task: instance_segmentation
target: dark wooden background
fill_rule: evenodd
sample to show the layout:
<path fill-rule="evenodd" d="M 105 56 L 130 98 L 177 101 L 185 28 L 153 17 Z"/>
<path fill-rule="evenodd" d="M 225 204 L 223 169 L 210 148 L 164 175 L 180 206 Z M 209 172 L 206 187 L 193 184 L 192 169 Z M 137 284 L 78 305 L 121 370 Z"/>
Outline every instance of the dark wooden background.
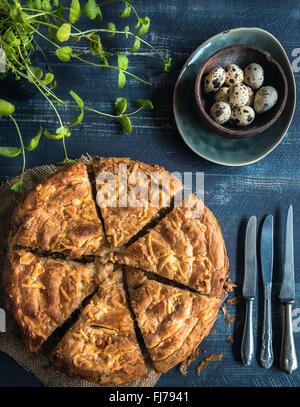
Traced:
<path fill-rule="evenodd" d="M 242 331 L 241 324 L 245 310 L 244 303 L 228 306 L 229 313 L 235 317 L 234 323 L 229 327 L 224 320 L 224 315 L 220 312 L 214 328 L 216 333 L 209 336 L 200 347 L 199 358 L 190 366 L 188 376 L 182 376 L 176 367 L 159 379 L 157 386 L 300 386 L 300 370 L 291 375 L 279 371 L 278 364 L 280 346 L 282 309 L 278 297 L 282 275 L 285 215 L 289 203 L 294 204 L 295 244 L 295 267 L 298 297 L 294 305 L 296 318 L 299 310 L 300 278 L 300 221 L 299 217 L 300 183 L 300 106 L 297 107 L 293 122 L 287 134 L 279 146 L 265 158 L 258 162 L 244 167 L 226 167 L 211 163 L 197 156 L 183 142 L 175 126 L 172 109 L 172 95 L 176 79 L 182 66 L 191 53 L 204 41 L 215 34 L 234 27 L 260 27 L 272 33 L 282 44 L 291 62 L 295 59 L 294 49 L 300 48 L 300 1 L 260 0 L 246 1 L 209 0 L 205 1 L 189 0 L 135 0 L 135 4 L 141 15 L 148 15 L 151 19 L 151 28 L 146 37 L 160 52 L 174 60 L 169 74 L 162 73 L 159 57 L 144 46 L 135 54 L 130 56 L 130 71 L 152 82 L 151 88 L 129 77 L 123 90 L 116 89 L 116 72 L 106 71 L 76 63 L 61 63 L 57 61 L 53 49 L 44 43 L 50 63 L 56 74 L 58 83 L 57 93 L 66 100 L 70 100 L 68 93 L 71 88 L 83 98 L 87 106 L 108 112 L 112 112 L 112 104 L 116 97 L 123 96 L 133 103 L 137 98 L 151 98 L 156 108 L 152 111 L 144 111 L 133 119 L 134 130 L 129 137 L 120 133 L 119 125 L 112 120 L 100 117 L 94 114 L 87 114 L 83 123 L 75 129 L 67 144 L 70 157 L 76 158 L 85 152 L 107 156 L 128 156 L 138 160 L 165 166 L 170 171 L 205 172 L 205 203 L 214 212 L 220 223 L 228 250 L 232 280 L 241 285 L 243 275 L 244 235 L 247 219 L 252 215 L 256 215 L 260 223 L 266 214 L 273 214 L 275 218 L 275 242 L 273 308 L 274 349 L 275 357 L 274 366 L 268 371 L 259 366 L 262 312 L 261 296 L 262 292 L 260 284 L 254 310 L 256 357 L 250 367 L 242 367 L 239 354 Z M 53 130 L 57 127 L 56 117 L 40 95 L 28 101 L 16 103 L 16 117 L 26 142 L 35 135 L 41 124 Z M 5 355 L 0 352 L 0 386 L 40 386 L 38 380 Z M 63 158 L 62 142 L 43 139 L 38 148 L 27 156 L 27 168 L 57 162 Z M 0 119 L 0 145 L 17 145 L 18 138 L 9 120 Z M 0 159 L 0 174 L 3 181 L 20 173 L 21 159 Z M 119 3 L 102 8 L 104 21 L 114 20 L 118 27 L 135 24 L 134 19 L 125 21 L 114 18 L 122 8 Z M 115 54 L 128 51 L 132 44 L 116 36 L 110 40 L 103 37 L 103 43 Z M 211 363 L 199 377 L 194 369 L 204 357 L 212 353 L 224 353 L 221 362 Z M 65 122 L 70 120 L 73 112 L 63 107 L 59 109 Z M 296 83 L 300 82 L 300 63 L 294 62 Z M 300 363 L 300 334 L 295 331 L 295 339 Z M 234 339 L 234 345 L 225 342 L 228 332 Z M 86 28 L 91 24 L 87 21 L 81 27 Z M 84 48 L 84 44 L 78 43 L 78 49 Z M 234 294 L 241 293 L 239 287 Z"/>

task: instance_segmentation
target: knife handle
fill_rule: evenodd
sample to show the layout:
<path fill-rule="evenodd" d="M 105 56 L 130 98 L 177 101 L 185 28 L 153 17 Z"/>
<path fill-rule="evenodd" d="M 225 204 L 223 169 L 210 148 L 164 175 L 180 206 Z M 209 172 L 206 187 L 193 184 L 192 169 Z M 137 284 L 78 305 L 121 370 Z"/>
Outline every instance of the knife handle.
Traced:
<path fill-rule="evenodd" d="M 268 369 L 272 366 L 274 357 L 273 355 L 272 338 L 272 329 L 271 306 L 271 291 L 272 287 L 270 283 L 269 285 L 264 285 L 264 314 L 263 321 L 262 342 L 262 346 L 261 350 L 260 359 L 261 363 L 264 368 Z"/>
<path fill-rule="evenodd" d="M 246 312 L 244 328 L 242 340 L 241 351 L 241 355 L 242 363 L 247 366 L 251 364 L 254 353 L 254 349 L 253 326 L 253 306 L 254 298 L 245 298 L 246 302 Z"/>
<path fill-rule="evenodd" d="M 298 366 L 293 334 L 292 325 L 292 303 L 285 303 L 284 306 L 283 329 L 281 347 L 280 364 L 280 368 L 287 373 L 291 373 L 296 370 Z"/>

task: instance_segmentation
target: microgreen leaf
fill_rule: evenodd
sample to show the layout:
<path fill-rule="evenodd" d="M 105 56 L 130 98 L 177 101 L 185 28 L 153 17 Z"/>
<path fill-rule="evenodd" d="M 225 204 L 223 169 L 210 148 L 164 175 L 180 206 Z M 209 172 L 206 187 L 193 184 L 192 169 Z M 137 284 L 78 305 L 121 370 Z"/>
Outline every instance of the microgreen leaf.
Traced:
<path fill-rule="evenodd" d="M 42 130 L 43 130 L 41 126 L 40 129 L 37 135 L 31 139 L 29 144 L 28 145 L 26 149 L 29 151 L 31 151 L 33 150 L 37 147 L 40 140 L 42 134 Z"/>
<path fill-rule="evenodd" d="M 72 48 L 68 46 L 64 46 L 66 47 L 61 47 L 56 49 L 56 54 L 59 59 L 64 62 L 68 62 L 70 60 L 72 53 Z"/>
<path fill-rule="evenodd" d="M 129 17 L 131 10 L 130 6 L 127 3 L 126 6 L 123 12 L 122 13 L 121 15 L 120 13 L 120 18 L 124 18 Z"/>
<path fill-rule="evenodd" d="M 61 25 L 56 34 L 58 41 L 63 42 L 67 41 L 70 37 L 71 31 L 71 26 L 69 23 L 65 23 Z"/>
<path fill-rule="evenodd" d="M 50 12 L 52 8 L 50 3 L 49 0 L 42 0 L 41 5 L 42 5 L 42 9 L 47 12 Z"/>
<path fill-rule="evenodd" d="M 146 16 L 144 19 L 140 19 L 140 21 L 142 25 L 137 35 L 140 37 L 141 36 L 147 33 L 149 29 L 150 25 L 150 18 Z"/>
<path fill-rule="evenodd" d="M 168 59 L 164 61 L 164 70 L 165 72 L 169 72 L 171 64 L 172 58 L 168 58 Z"/>
<path fill-rule="evenodd" d="M 3 115 L 9 115 L 13 114 L 15 109 L 13 105 L 5 100 L 1 99 L 0 100 L 0 118 Z"/>
<path fill-rule="evenodd" d="M 72 134 L 67 126 L 60 126 L 56 131 L 56 135 L 54 135 L 48 132 L 48 130 L 44 130 L 44 135 L 48 138 L 52 140 L 58 140 L 64 137 L 68 137 Z"/>
<path fill-rule="evenodd" d="M 42 7 L 42 3 L 41 0 L 34 0 L 34 8 L 39 9 L 43 8 Z"/>
<path fill-rule="evenodd" d="M 118 54 L 118 64 L 119 68 L 124 69 L 122 70 L 126 70 L 128 66 L 128 59 L 126 55 L 122 54 Z"/>
<path fill-rule="evenodd" d="M 58 82 L 54 81 L 50 84 L 50 88 L 53 89 L 55 89 L 57 85 L 57 83 Z"/>
<path fill-rule="evenodd" d="M 126 82 L 126 78 L 125 74 L 121 71 L 119 71 L 118 80 L 118 89 L 122 89 L 125 86 Z"/>
<path fill-rule="evenodd" d="M 23 181 L 21 180 L 17 181 L 15 184 L 14 183 L 10 189 L 16 192 L 20 192 L 21 188 L 22 190 L 23 185 Z"/>
<path fill-rule="evenodd" d="M 62 126 L 60 127 L 56 130 L 56 134 L 59 135 L 61 135 L 63 137 L 68 137 L 72 134 L 71 133 L 68 127 L 66 126 Z"/>
<path fill-rule="evenodd" d="M 27 0 L 26 2 L 26 6 L 29 8 L 34 8 L 34 1 L 32 0 Z"/>
<path fill-rule="evenodd" d="M 28 80 L 32 83 L 39 81 L 43 77 L 43 73 L 42 69 L 37 67 L 31 66 L 29 67 L 28 65 L 27 72 Z"/>
<path fill-rule="evenodd" d="M 79 0 L 72 0 L 69 12 L 69 20 L 71 24 L 73 24 L 77 21 L 78 21 L 81 15 L 81 8 Z"/>
<path fill-rule="evenodd" d="M 13 31 L 10 30 L 6 31 L 3 37 L 4 40 L 12 47 L 18 48 L 19 47 L 21 43 L 20 39 L 19 38 L 18 40 Z"/>
<path fill-rule="evenodd" d="M 83 7 L 83 11 L 86 15 L 89 18 L 93 20 L 95 20 L 95 19 L 100 22 L 101 22 L 102 18 L 102 14 L 100 9 L 95 0 L 88 0 L 84 3 Z"/>
<path fill-rule="evenodd" d="M 112 22 L 108 22 L 107 25 L 107 29 L 112 31 L 109 35 L 108 33 L 108 37 L 113 37 L 115 35 L 116 27 L 114 23 Z"/>
<path fill-rule="evenodd" d="M 81 112 L 72 119 L 68 126 L 68 127 L 72 127 L 73 126 L 81 123 L 84 117 L 84 112 L 82 109 Z"/>
<path fill-rule="evenodd" d="M 84 105 L 84 103 L 82 99 L 72 90 L 68 93 L 73 97 L 74 101 L 75 100 L 79 107 L 83 107 Z"/>
<path fill-rule="evenodd" d="M 115 102 L 116 111 L 116 115 L 119 116 L 120 116 L 126 111 L 127 107 L 127 100 L 124 98 L 117 98 Z"/>
<path fill-rule="evenodd" d="M 13 5 L 10 9 L 9 14 L 10 12 L 10 18 L 16 22 L 18 22 L 22 21 L 21 14 L 19 10 L 14 6 Z"/>
<path fill-rule="evenodd" d="M 124 117 L 123 115 L 120 121 L 121 127 L 123 131 L 126 135 L 130 135 L 132 131 L 131 121 L 128 116 L 125 115 Z"/>
<path fill-rule="evenodd" d="M 135 43 L 134 41 L 133 47 L 129 50 L 132 52 L 134 52 L 140 49 L 140 47 L 141 43 L 139 38 L 136 38 Z"/>
<path fill-rule="evenodd" d="M 43 80 L 40 81 L 40 84 L 43 85 L 47 86 L 48 85 L 54 80 L 54 76 L 53 74 L 48 72 L 48 74 L 47 72 Z"/>
<path fill-rule="evenodd" d="M 20 154 L 21 150 L 20 148 L 12 147 L 0 147 L 0 155 L 6 157 L 11 157 L 9 158 L 16 157 Z"/>
<path fill-rule="evenodd" d="M 127 40 L 128 36 L 128 33 L 130 30 L 129 26 L 125 26 L 124 29 L 125 35 Z"/>
<path fill-rule="evenodd" d="M 58 135 L 54 135 L 48 132 L 48 130 L 44 130 L 44 135 L 49 139 L 54 140 L 58 140 L 62 138 L 64 136 L 60 134 Z"/>
<path fill-rule="evenodd" d="M 152 103 L 149 99 L 143 100 L 139 99 L 136 102 L 136 104 L 138 107 L 142 107 L 151 109 L 152 110 L 154 108 Z"/>
<path fill-rule="evenodd" d="M 89 38 L 89 48 L 92 55 L 101 55 L 103 52 L 103 50 L 100 37 L 98 34 L 91 34 Z"/>

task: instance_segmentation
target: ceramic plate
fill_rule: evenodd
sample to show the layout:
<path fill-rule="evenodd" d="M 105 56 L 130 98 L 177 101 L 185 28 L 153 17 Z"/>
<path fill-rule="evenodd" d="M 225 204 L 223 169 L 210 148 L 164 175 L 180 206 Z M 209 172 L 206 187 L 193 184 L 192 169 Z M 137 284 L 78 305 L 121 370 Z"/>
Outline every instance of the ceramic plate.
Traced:
<path fill-rule="evenodd" d="M 296 89 L 293 72 L 287 56 L 283 48 L 277 39 L 267 31 L 257 28 L 237 28 L 219 34 L 206 41 L 189 57 L 180 73 L 174 89 L 173 108 L 177 127 L 185 143 L 198 155 L 210 161 L 227 166 L 238 166 L 250 164 L 263 158 L 277 146 L 286 134 L 292 120 L 295 108 Z M 262 133 L 246 139 L 229 139 L 216 134 L 201 121 L 196 110 L 194 100 L 194 85 L 199 68 L 214 53 L 223 48 L 235 44 L 245 44 L 258 46 L 269 52 L 281 65 L 287 77 L 289 91 L 286 106 L 281 116 L 272 126 Z"/>

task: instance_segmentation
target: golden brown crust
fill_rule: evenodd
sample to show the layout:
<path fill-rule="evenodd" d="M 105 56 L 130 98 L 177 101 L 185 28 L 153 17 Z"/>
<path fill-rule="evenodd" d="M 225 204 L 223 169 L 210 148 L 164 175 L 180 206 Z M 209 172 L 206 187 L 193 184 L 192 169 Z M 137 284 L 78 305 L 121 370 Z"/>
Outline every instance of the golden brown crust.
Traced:
<path fill-rule="evenodd" d="M 84 264 L 72 261 L 66 261 L 38 256 L 24 250 L 9 251 L 6 258 L 4 269 L 2 273 L 2 282 L 6 292 L 7 304 L 7 309 L 15 321 L 23 341 L 31 351 L 37 351 L 42 344 L 52 333 L 57 327 L 61 326 L 70 315 L 81 303 L 85 297 L 93 293 L 97 288 L 98 283 L 106 277 L 108 271 L 103 271 L 104 267 L 94 263 Z"/>
<path fill-rule="evenodd" d="M 219 299 L 208 297 L 177 288 L 165 285 L 153 280 L 148 280 L 140 270 L 132 268 L 126 268 L 126 273 L 131 305 L 134 312 L 146 346 L 150 355 L 154 367 L 157 372 L 165 372 L 186 359 L 194 350 L 208 333 L 213 325 L 218 313 L 221 303 Z"/>
<path fill-rule="evenodd" d="M 108 249 L 108 244 L 105 237 L 101 222 L 98 216 L 86 167 L 82 162 L 65 167 L 53 174 L 27 194 L 26 198 L 17 208 L 13 216 L 9 240 L 10 247 L 26 247 L 46 252 L 58 252 L 67 255 L 71 258 L 78 258 L 84 255 L 103 255 Z"/>
<path fill-rule="evenodd" d="M 128 158 L 107 158 L 95 156 L 93 159 L 93 164 L 96 181 L 96 188 L 98 192 L 98 196 L 102 197 L 98 203 L 101 208 L 101 213 L 104 220 L 105 230 L 109 243 L 115 247 L 119 247 L 125 244 L 149 222 L 158 216 L 160 209 L 169 206 L 170 202 L 176 193 L 182 190 L 183 186 L 179 179 L 158 165 L 150 165 L 142 163 L 138 161 L 133 161 Z M 105 182 L 100 183 L 100 177 L 106 173 L 112 174 L 113 178 Z M 126 180 L 123 187 L 118 188 L 119 181 L 116 188 L 116 181 L 122 180 Z M 122 201 L 123 197 L 127 201 L 124 207 Z M 121 173 L 122 165 L 125 169 L 124 173 Z M 103 199 L 107 194 L 110 198 Z M 158 181 L 159 178 L 164 181 Z M 134 198 L 136 193 L 136 201 Z"/>
<path fill-rule="evenodd" d="M 193 195 L 189 195 L 181 207 L 176 207 L 169 213 L 152 229 L 145 235 L 119 253 L 114 256 L 115 260 L 130 266 L 140 268 L 152 272 L 190 287 L 202 293 L 215 297 L 220 297 L 228 269 L 228 260 L 224 242 L 219 225 L 211 212 Z"/>
<path fill-rule="evenodd" d="M 65 372 L 68 376 L 79 377 L 104 385 L 111 386 L 129 382 L 145 376 L 147 370 L 136 338 L 133 324 L 127 304 L 124 288 L 120 278 L 116 278 L 116 282 L 108 281 L 104 282 L 88 304 L 81 313 L 77 321 L 66 334 L 55 349 L 51 357 L 54 367 Z M 116 275 L 122 275 L 120 269 L 116 271 Z"/>
<path fill-rule="evenodd" d="M 86 166 L 80 163 L 65 167 L 48 178 L 29 193 L 14 213 L 9 239 L 10 251 L 7 255 L 3 276 L 3 282 L 7 295 L 7 310 L 12 314 L 25 344 L 32 351 L 36 351 L 54 330 L 64 322 L 86 297 L 98 289 L 75 323 L 62 339 L 51 356 L 54 366 L 70 376 L 79 377 L 105 385 L 116 385 L 132 381 L 146 375 L 145 364 L 135 335 L 134 326 L 126 300 L 121 266 L 106 261 L 112 261 L 131 266 L 125 268 L 131 304 L 156 371 L 164 373 L 187 358 L 211 330 L 221 304 L 221 296 L 225 280 L 228 276 L 228 261 L 225 245 L 218 222 L 210 211 L 191 193 L 180 207 L 175 207 L 144 235 L 126 248 L 123 247 L 145 227 L 149 228 L 149 222 L 160 217 L 172 198 L 183 189 L 181 182 L 162 167 L 149 165 L 125 158 L 104 158 L 96 156 L 92 160 L 95 178 L 106 173 L 112 173 L 116 178 L 103 184 L 96 183 L 97 203 L 100 207 L 107 239 L 98 215 Z M 70 258 L 78 258 L 91 255 L 96 256 L 96 262 L 85 264 L 46 257 L 23 250 L 12 250 L 18 247 L 25 247 L 36 252 L 59 253 Z M 120 164 L 126 166 L 125 177 L 127 185 L 125 192 L 126 206 L 120 205 L 122 190 L 108 199 L 110 206 L 103 199 L 109 191 L 113 191 L 119 176 Z M 196 289 L 200 294 L 165 284 L 148 279 L 139 268 Z M 142 201 L 143 190 L 147 192 Z"/>

